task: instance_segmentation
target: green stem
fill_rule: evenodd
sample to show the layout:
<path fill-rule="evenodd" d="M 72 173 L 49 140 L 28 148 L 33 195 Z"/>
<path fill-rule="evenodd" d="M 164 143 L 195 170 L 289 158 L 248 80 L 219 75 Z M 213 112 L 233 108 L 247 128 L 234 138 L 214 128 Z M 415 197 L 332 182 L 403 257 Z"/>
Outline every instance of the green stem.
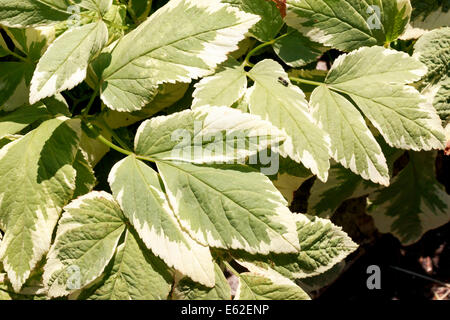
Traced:
<path fill-rule="evenodd" d="M 114 139 L 114 140 L 118 142 L 121 147 L 126 150 L 131 151 L 127 145 L 106 122 L 102 117 L 97 118 L 107 132 L 108 131 Z"/>
<path fill-rule="evenodd" d="M 87 116 L 88 115 L 93 104 L 99 92 L 100 88 L 100 86 L 97 86 L 97 87 L 92 95 L 88 104 L 86 108 L 82 111 L 82 115 L 85 116 Z"/>
<path fill-rule="evenodd" d="M 135 155 L 136 158 L 144 161 L 153 162 L 154 164 L 155 160 L 153 159 L 148 157 L 136 155 L 131 151 L 125 149 L 116 145 L 112 142 L 107 139 L 99 133 L 99 131 L 95 128 L 93 124 L 86 119 L 84 117 L 84 124 L 85 122 L 87 128 L 90 130 L 91 134 L 95 135 L 96 139 L 107 146 L 114 150 L 127 156 L 131 155 Z"/>
<path fill-rule="evenodd" d="M 133 152 L 127 150 L 116 145 L 115 144 L 108 140 L 100 134 L 98 134 L 96 138 L 101 142 L 112 149 L 113 149 L 123 154 L 128 156 L 133 154 Z"/>
<path fill-rule="evenodd" d="M 223 262 L 227 269 L 237 277 L 240 277 L 239 273 L 226 261 L 224 260 L 221 262 Z"/>
<path fill-rule="evenodd" d="M 291 34 L 294 31 L 291 31 L 278 37 L 269 41 L 263 43 L 259 45 L 250 51 L 247 55 L 244 61 L 244 66 L 248 66 L 252 67 L 255 65 L 250 62 L 250 58 L 256 54 L 256 53 L 264 48 L 272 45 L 276 42 L 285 37 Z"/>
<path fill-rule="evenodd" d="M 323 83 L 310 80 L 303 79 L 295 77 L 289 77 L 290 80 L 298 83 L 302 83 L 311 85 L 315 86 L 319 86 L 325 84 Z"/>

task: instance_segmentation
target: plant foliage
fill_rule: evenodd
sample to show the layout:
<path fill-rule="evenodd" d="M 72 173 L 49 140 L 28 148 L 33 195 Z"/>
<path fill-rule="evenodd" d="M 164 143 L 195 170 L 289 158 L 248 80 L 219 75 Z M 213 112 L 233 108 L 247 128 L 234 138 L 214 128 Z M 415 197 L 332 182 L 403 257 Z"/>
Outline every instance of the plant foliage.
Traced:
<path fill-rule="evenodd" d="M 368 210 L 380 231 L 393 233 L 404 245 L 418 241 L 426 231 L 450 221 L 450 197 L 435 177 L 436 150 L 444 150 L 448 138 L 449 104 L 450 31 L 447 5 L 435 0 L 427 7 L 420 1 L 398 0 L 153 0 L 0 0 L 0 299 L 309 299 L 310 283 L 319 286 L 342 268 L 343 260 L 358 247 L 346 233 L 329 220 L 344 200 L 363 196 L 368 198 Z M 293 213 L 289 207 L 296 188 L 315 175 L 306 213 Z M 231 274 L 240 281 L 233 292 L 226 277 Z M 395 161 L 402 155 L 408 162 L 399 167 Z M 323 60 L 329 64 L 327 70 L 316 68 Z"/>

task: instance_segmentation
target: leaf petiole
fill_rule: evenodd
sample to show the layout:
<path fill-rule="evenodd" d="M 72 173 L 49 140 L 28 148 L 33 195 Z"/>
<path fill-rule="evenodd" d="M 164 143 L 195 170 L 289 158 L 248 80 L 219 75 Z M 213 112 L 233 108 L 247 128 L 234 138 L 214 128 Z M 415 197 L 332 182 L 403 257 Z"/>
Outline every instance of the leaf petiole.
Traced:
<path fill-rule="evenodd" d="M 258 52 L 264 48 L 272 45 L 281 39 L 291 34 L 293 32 L 291 31 L 289 32 L 269 41 L 263 43 L 259 45 L 250 51 L 247 55 L 243 63 L 245 65 L 243 66 L 248 66 L 252 67 L 255 65 L 250 62 L 250 58 L 256 54 Z"/>
<path fill-rule="evenodd" d="M 290 80 L 298 83 L 302 83 L 311 85 L 315 86 L 319 86 L 324 84 L 324 83 L 313 81 L 295 77 L 289 77 Z"/>
<path fill-rule="evenodd" d="M 92 123 L 85 119 L 84 118 L 84 122 L 87 128 L 90 130 L 91 134 L 95 135 L 96 139 L 107 146 L 114 150 L 127 156 L 131 155 L 135 155 L 137 159 L 154 163 L 156 161 L 153 159 L 148 157 L 136 155 L 135 153 L 131 151 L 116 145 L 114 143 L 107 139 L 102 135 L 100 133 L 94 126 Z"/>

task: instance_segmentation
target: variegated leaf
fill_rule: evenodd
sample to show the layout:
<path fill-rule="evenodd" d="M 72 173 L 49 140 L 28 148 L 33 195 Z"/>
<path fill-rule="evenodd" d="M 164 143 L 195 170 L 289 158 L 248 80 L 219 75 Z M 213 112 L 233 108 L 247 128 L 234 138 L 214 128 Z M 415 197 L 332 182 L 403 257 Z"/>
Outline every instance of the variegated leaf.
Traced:
<path fill-rule="evenodd" d="M 287 139 L 279 149 L 280 154 L 284 157 L 288 156 L 297 162 L 301 163 L 319 177 L 320 180 L 326 181 L 328 176 L 329 162 L 329 138 L 327 134 L 314 123 L 314 120 L 308 109 L 308 104 L 303 93 L 298 87 L 293 85 L 289 82 L 287 73 L 283 70 L 282 66 L 273 60 L 263 60 L 256 65 L 248 74 L 255 83 L 253 87 L 249 89 L 246 96 L 249 106 L 250 113 L 258 115 L 267 120 L 287 134 Z M 280 79 L 287 82 L 287 87 L 280 83 Z"/>
<path fill-rule="evenodd" d="M 100 21 L 79 27 L 73 28 L 64 33 L 49 47 L 44 55 L 40 60 L 35 71 L 31 82 L 30 97 L 30 103 L 33 104 L 44 98 L 74 87 L 85 79 L 88 65 L 93 56 L 99 52 L 108 40 L 108 31 L 106 25 L 103 21 Z"/>
<path fill-rule="evenodd" d="M 286 202 L 267 177 L 258 172 L 247 170 L 243 167 L 236 167 L 236 170 L 214 167 L 203 167 L 185 163 L 161 162 L 157 161 L 157 165 L 165 185 L 168 196 L 175 213 L 181 224 L 191 235 L 195 239 L 205 245 L 218 248 L 241 249 L 251 253 L 288 252 L 297 252 L 299 248 L 296 230 L 294 224 L 294 217 L 286 206 Z"/>
<path fill-rule="evenodd" d="M 125 229 L 125 220 L 120 208 L 111 195 L 104 192 L 92 192 L 72 202 L 64 208 L 65 212 L 59 222 L 55 241 L 48 255 L 44 275 L 44 282 L 48 288 L 48 296 L 53 297 L 64 296 L 89 284 L 100 276 L 112 258 L 119 240 Z"/>
<path fill-rule="evenodd" d="M 208 287 L 214 287 L 214 270 L 212 258 L 208 248 L 199 244 L 190 238 L 181 228 L 168 202 L 159 179 L 158 173 L 134 156 L 129 156 L 115 165 L 108 178 L 114 196 L 120 205 L 125 215 L 130 221 L 148 248 L 167 263 L 167 265 L 174 268 L 191 279 Z"/>
<path fill-rule="evenodd" d="M 236 50 L 238 44 L 250 28 L 259 20 L 258 16 L 247 14 L 217 0 L 171 0 L 137 28 L 120 40 L 111 54 L 111 61 L 103 73 L 102 99 L 109 108 L 119 111 L 132 111 L 141 109 L 151 100 L 158 84 L 169 82 L 189 82 L 193 79 L 211 74 L 216 66 L 226 60 L 227 54 Z M 177 21 L 177 24 L 167 24 L 168 20 Z"/>
<path fill-rule="evenodd" d="M 63 207 L 72 197 L 75 189 L 76 172 L 72 165 L 76 155 L 80 133 L 79 120 L 71 120 L 61 117 L 45 122 L 22 138 L 10 143 L 0 150 L 0 228 L 5 231 L 5 236 L 0 246 L 0 258 L 7 272 L 15 291 L 19 291 L 37 263 L 49 249 L 53 231 Z"/>
<path fill-rule="evenodd" d="M 224 107 L 203 107 L 192 110 L 188 110 L 168 116 L 156 117 L 144 122 L 138 130 L 135 141 L 135 148 L 138 155 L 158 160 L 173 160 L 196 163 L 224 163 L 235 160 L 242 162 L 245 158 L 253 155 L 271 146 L 276 147 L 285 140 L 285 135 L 268 121 L 263 120 L 258 116 L 248 114 L 235 109 Z"/>
<path fill-rule="evenodd" d="M 168 271 L 166 266 L 160 259 L 156 257 L 148 250 L 134 231 L 127 230 L 124 242 L 117 249 L 110 270 L 106 270 L 106 278 L 102 280 L 102 283 L 89 298 L 95 300 L 158 300 L 167 299 L 171 289 L 172 281 L 172 277 Z"/>

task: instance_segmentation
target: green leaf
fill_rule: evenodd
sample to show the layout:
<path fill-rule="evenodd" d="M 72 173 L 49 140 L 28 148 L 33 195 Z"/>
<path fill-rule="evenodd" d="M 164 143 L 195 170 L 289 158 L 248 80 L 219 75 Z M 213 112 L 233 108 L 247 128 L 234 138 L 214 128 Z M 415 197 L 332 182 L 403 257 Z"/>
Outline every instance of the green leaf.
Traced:
<path fill-rule="evenodd" d="M 384 233 L 392 233 L 400 240 L 403 245 L 409 245 L 414 243 L 420 239 L 424 233 L 447 223 L 450 219 L 450 196 L 446 193 L 445 189 L 435 178 L 435 152 L 421 153 L 415 153 L 409 152 L 409 164 L 394 178 L 390 187 L 382 190 L 370 196 L 372 202 L 372 206 L 369 211 L 370 215 L 374 218 L 375 224 L 380 231 Z"/>
<path fill-rule="evenodd" d="M 98 300 L 159 300 L 166 299 L 171 291 L 172 281 L 172 277 L 167 270 L 167 266 L 159 259 L 152 254 L 142 243 L 138 235 L 134 231 L 127 230 L 124 243 L 119 246 L 113 260 L 111 268 L 106 272 L 106 278 L 99 288 L 95 290 L 94 294 L 89 297 L 89 299 Z"/>
<path fill-rule="evenodd" d="M 3 139 L 4 137 L 16 134 L 27 128 L 34 123 L 52 118 L 61 115 L 70 116 L 65 100 L 62 96 L 57 96 L 45 99 L 41 102 L 31 106 L 26 105 L 12 112 L 0 117 L 0 139 Z"/>
<path fill-rule="evenodd" d="M 332 165 L 330 171 L 330 176 L 327 183 L 316 181 L 311 189 L 308 201 L 308 208 L 307 212 L 312 215 L 329 219 L 344 201 L 351 198 L 356 198 L 370 193 L 380 187 L 368 181 L 363 180 L 360 176 L 352 173 L 339 165 Z"/>
<path fill-rule="evenodd" d="M 450 26 L 450 15 L 449 6 L 446 0 L 413 0 L 411 1 L 413 9 L 411 20 L 405 32 L 401 37 L 401 40 L 416 39 L 423 35 L 425 32 L 442 27 Z"/>
<path fill-rule="evenodd" d="M 358 0 L 287 0 L 288 12 L 286 19 L 288 25 L 297 29 L 302 32 L 314 41 L 348 52 L 366 46 L 384 45 L 397 39 L 403 32 L 410 18 L 412 8 L 409 0 L 368 0 L 364 1 Z"/>
<path fill-rule="evenodd" d="M 172 0 L 156 12 L 136 29 L 132 31 L 119 41 L 111 54 L 111 61 L 104 71 L 103 76 L 102 99 L 109 108 L 119 111 L 134 111 L 143 108 L 153 97 L 158 84 L 169 82 L 189 82 L 193 79 L 211 74 L 216 66 L 226 60 L 228 53 L 235 51 L 240 40 L 244 39 L 245 33 L 259 20 L 257 16 L 242 12 L 217 0 Z M 178 22 L 175 24 L 167 24 L 168 20 Z"/>
<path fill-rule="evenodd" d="M 10 52 L 8 47 L 5 41 L 4 40 L 2 35 L 0 33 L 0 58 L 10 55 Z"/>
<path fill-rule="evenodd" d="M 0 246 L 0 257 L 7 272 L 15 291 L 19 291 L 37 263 L 47 251 L 50 246 L 52 234 L 63 206 L 71 199 L 75 188 L 75 180 L 76 172 L 72 165 L 75 158 L 79 140 L 79 121 L 61 117 L 56 119 L 48 120 L 23 137 L 7 145 L 0 150 L 0 227 L 5 232 L 5 236 Z"/>
<path fill-rule="evenodd" d="M 424 79 L 425 83 L 435 84 L 450 78 L 450 28 L 448 27 L 431 31 L 422 36 L 416 43 L 414 47 L 414 57 L 422 62 L 428 67 L 428 71 Z"/>
<path fill-rule="evenodd" d="M 250 273 L 242 273 L 239 277 L 239 285 L 236 294 L 235 300 L 310 300 L 310 297 L 298 286 L 293 282 L 274 271 L 270 272 L 267 272 L 262 275 Z"/>
<path fill-rule="evenodd" d="M 45 106 L 42 103 L 31 106 L 25 106 L 18 109 L 1 117 L 0 118 L 0 139 L 1 139 L 8 135 L 15 134 L 19 132 L 27 127 L 31 124 L 39 120 L 49 118 L 50 116 Z"/>
<path fill-rule="evenodd" d="M 44 282 L 48 289 L 48 296 L 53 297 L 64 296 L 89 284 L 101 275 L 107 265 L 112 258 L 119 240 L 125 229 L 124 218 L 120 208 L 109 193 L 102 192 L 92 192 L 72 202 L 64 208 L 64 212 L 59 222 L 55 241 L 50 250 L 47 257 L 47 263 L 44 268 Z"/>
<path fill-rule="evenodd" d="M 39 62 L 35 71 L 31 82 L 30 97 L 30 103 L 32 104 L 44 98 L 74 87 L 85 79 L 88 65 L 93 56 L 99 52 L 108 40 L 108 33 L 106 25 L 102 20 L 98 22 L 86 25 L 68 30 L 51 45 Z"/>
<path fill-rule="evenodd" d="M 26 28 L 5 28 L 6 33 L 12 41 L 15 47 L 24 53 L 29 58 L 34 62 L 37 62 L 50 44 L 55 38 L 55 27 L 48 27 Z"/>
<path fill-rule="evenodd" d="M 191 235 L 195 239 L 205 245 L 218 248 L 235 249 L 241 249 L 251 253 L 288 252 L 295 252 L 299 250 L 297 236 L 293 221 L 294 217 L 286 206 L 286 202 L 267 177 L 258 172 L 250 171 L 237 166 L 235 170 L 222 169 L 218 167 L 202 167 L 184 163 L 158 162 L 157 165 L 165 185 L 169 200 L 180 223 Z"/>
<path fill-rule="evenodd" d="M 235 160 L 239 161 L 271 146 L 276 146 L 285 139 L 285 135 L 267 121 L 262 121 L 260 117 L 248 114 L 235 109 L 224 107 L 205 107 L 192 110 L 188 110 L 168 116 L 164 116 L 153 118 L 144 122 L 138 130 L 135 141 L 136 151 L 138 155 L 160 160 L 176 160 L 197 163 L 222 163 Z"/>
<path fill-rule="evenodd" d="M 289 279 L 300 279 L 318 275 L 325 272 L 344 259 L 358 247 L 341 228 L 333 224 L 329 220 L 301 214 L 296 214 L 295 217 L 301 251 L 295 255 L 277 255 L 263 256 L 237 255 L 238 259 L 237 262 L 246 268 L 251 272 L 264 273 L 271 272 L 273 269 Z"/>
<path fill-rule="evenodd" d="M 104 110 L 101 116 L 108 125 L 113 129 L 115 129 L 129 126 L 135 123 L 149 118 L 154 115 L 171 106 L 178 101 L 183 98 L 188 89 L 189 85 L 184 83 L 178 83 L 174 84 L 167 84 L 161 85 L 157 95 L 155 97 L 147 106 L 140 110 L 131 113 L 127 112 L 119 112 L 108 108 Z"/>
<path fill-rule="evenodd" d="M 288 65 L 295 68 L 304 66 L 317 60 L 327 49 L 320 44 L 312 41 L 295 29 L 288 28 L 288 35 L 276 41 L 273 45 L 275 53 Z"/>
<path fill-rule="evenodd" d="M 365 47 L 346 55 L 340 56 L 334 63 L 326 79 L 326 85 L 330 88 L 348 95 L 363 113 L 380 132 L 390 146 L 405 149 L 420 150 L 443 149 L 444 139 L 443 129 L 436 111 L 426 99 L 414 88 L 405 84 L 419 80 L 426 72 L 425 65 L 404 53 L 380 47 Z"/>
<path fill-rule="evenodd" d="M 313 111 L 313 115 L 320 127 L 329 133 L 331 142 L 331 156 L 345 167 L 350 169 L 355 173 L 360 175 L 365 179 L 384 185 L 389 185 L 389 174 L 386 160 L 381 149 L 367 125 L 360 112 L 355 108 L 351 102 L 341 95 L 332 91 L 325 85 L 322 85 L 313 91 L 310 101 Z"/>
<path fill-rule="evenodd" d="M 17 27 L 19 28 L 24 27 L 45 25 L 54 24 L 68 19 L 71 15 L 67 10 L 69 2 L 65 0 L 0 0 L 0 24 L 9 27 Z"/>
<path fill-rule="evenodd" d="M 316 276 L 301 279 L 298 284 L 303 289 L 308 293 L 318 290 L 330 285 L 336 281 L 340 277 L 344 270 L 346 264 L 344 260 L 327 271 L 323 273 Z"/>
<path fill-rule="evenodd" d="M 114 195 L 125 215 L 130 221 L 148 248 L 156 255 L 165 261 L 168 266 L 172 267 L 193 280 L 209 287 L 214 287 L 214 271 L 212 258 L 208 248 L 198 244 L 189 237 L 180 227 L 168 202 L 159 179 L 157 172 L 133 156 L 129 156 L 115 165 L 111 171 L 108 180 Z"/>
<path fill-rule="evenodd" d="M 237 101 L 243 97 L 247 88 L 247 77 L 243 66 L 237 66 L 230 68 L 224 68 L 226 69 L 211 76 L 203 78 L 200 82 L 195 85 L 196 90 L 194 91 L 193 96 L 194 100 L 191 108 L 194 109 L 204 106 L 213 107 L 211 106 L 222 107 L 230 107 Z"/>
<path fill-rule="evenodd" d="M 337 164 L 332 164 L 330 171 L 330 178 L 326 183 L 316 180 L 313 185 L 310 191 L 310 196 L 308 199 L 308 207 L 307 212 L 312 215 L 330 219 L 342 203 L 346 200 L 354 198 L 359 198 L 383 187 L 366 180 Z M 404 150 L 395 149 L 388 146 L 383 140 L 381 136 L 377 136 L 377 143 L 379 143 L 386 158 L 390 174 L 392 176 L 395 161 L 399 159 L 404 154 Z"/>
<path fill-rule="evenodd" d="M 0 70 L 3 70 L 0 74 L 0 92 L 2 93 L 0 96 L 0 109 L 7 111 L 12 111 L 28 103 L 29 86 L 34 67 L 32 64 L 23 62 L 0 62 Z"/>
<path fill-rule="evenodd" d="M 250 34 L 261 42 L 265 42 L 274 39 L 282 27 L 284 23 L 281 15 L 279 10 L 274 2 L 269 1 L 265 0 L 225 0 L 221 2 L 229 3 L 237 7 L 242 11 L 260 16 L 261 20 L 253 26 L 250 30 Z"/>
<path fill-rule="evenodd" d="M 172 298 L 178 300 L 231 300 L 231 289 L 226 278 L 225 277 L 223 272 L 217 263 L 214 263 L 215 277 L 215 288 L 208 288 L 199 284 L 194 282 L 188 278 L 184 278 L 179 281 L 173 289 Z"/>
<path fill-rule="evenodd" d="M 439 115 L 442 121 L 446 124 L 450 121 L 450 78 L 448 78 L 439 84 L 438 89 L 434 97 L 433 104 Z"/>
<path fill-rule="evenodd" d="M 329 137 L 319 127 L 315 125 L 314 120 L 308 109 L 308 104 L 303 93 L 300 89 L 289 82 L 288 76 L 281 66 L 276 62 L 272 60 L 264 60 L 256 65 L 248 74 L 255 82 L 254 86 L 248 90 L 246 97 L 249 105 L 250 113 L 258 115 L 265 119 L 270 121 L 273 125 L 286 132 L 288 137 L 284 143 L 279 147 L 279 153 L 284 157 L 288 156 L 297 162 L 301 163 L 319 177 L 323 182 L 327 180 L 329 165 Z M 280 83 L 280 78 L 288 83 L 287 87 Z"/>
<path fill-rule="evenodd" d="M 75 184 L 76 186 L 75 191 L 73 197 L 74 199 L 78 197 L 86 194 L 92 191 L 95 186 L 97 182 L 93 169 L 87 160 L 87 156 L 84 152 L 80 150 L 77 154 L 73 166 L 77 172 Z"/>

